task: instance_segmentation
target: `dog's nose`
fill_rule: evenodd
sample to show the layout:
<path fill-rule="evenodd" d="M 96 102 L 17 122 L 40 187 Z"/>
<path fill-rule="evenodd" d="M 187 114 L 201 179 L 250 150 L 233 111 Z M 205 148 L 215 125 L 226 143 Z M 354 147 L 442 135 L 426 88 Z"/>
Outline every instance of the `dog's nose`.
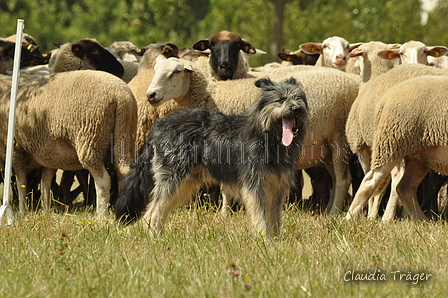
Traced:
<path fill-rule="evenodd" d="M 304 108 L 304 107 L 299 106 L 296 106 L 292 107 L 292 112 L 296 115 L 301 115 L 305 113 L 306 112 Z"/>

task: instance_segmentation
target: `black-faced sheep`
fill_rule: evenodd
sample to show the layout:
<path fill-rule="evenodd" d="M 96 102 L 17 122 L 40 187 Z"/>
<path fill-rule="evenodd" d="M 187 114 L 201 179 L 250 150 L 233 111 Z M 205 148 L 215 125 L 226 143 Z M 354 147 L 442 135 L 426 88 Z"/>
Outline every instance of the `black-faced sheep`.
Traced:
<path fill-rule="evenodd" d="M 13 66 L 15 47 L 15 42 L 13 42 L 0 38 L 0 74 L 6 74 L 13 70 Z M 21 55 L 20 68 L 23 68 L 36 65 L 41 65 L 47 63 L 48 57 L 44 57 L 39 53 L 33 53 L 26 47 L 22 45 L 21 51 Z"/>
<path fill-rule="evenodd" d="M 86 70 L 90 69 L 95 70 L 100 70 L 108 72 L 120 78 L 124 76 L 124 69 L 121 63 L 97 41 L 93 39 L 81 39 L 74 43 L 67 43 L 60 45 L 59 49 L 57 52 L 55 60 L 52 64 L 53 71 L 56 73 L 77 70 Z"/>
<path fill-rule="evenodd" d="M 256 54 L 256 49 L 251 44 L 233 32 L 225 31 L 221 31 L 213 34 L 207 39 L 198 41 L 193 46 L 194 50 L 204 51 L 208 49 L 212 52 L 209 57 L 209 69 L 204 69 L 198 64 L 204 74 L 208 75 L 215 80 L 223 80 L 244 78 L 248 76 L 247 73 L 248 70 L 247 59 L 243 57 L 241 51 L 248 54 Z"/>
<path fill-rule="evenodd" d="M 278 56 L 282 61 L 283 59 L 282 64 L 283 66 L 290 65 L 315 65 L 320 56 L 320 54 L 319 53 L 315 54 L 309 54 L 300 49 L 296 51 L 291 51 L 283 49 L 283 52 L 279 53 L 278 52 Z"/>
<path fill-rule="evenodd" d="M 277 80 L 293 77 L 302 84 L 307 95 L 310 115 L 309 129 L 306 136 L 303 150 L 298 169 L 304 169 L 322 165 L 328 168 L 334 180 L 331 198 L 328 208 L 330 213 L 334 214 L 343 209 L 351 181 L 347 159 L 350 154 L 349 149 L 345 147 L 347 143 L 345 136 L 345 122 L 351 105 L 357 95 L 360 81 L 359 76 L 327 68 L 318 68 L 309 66 L 309 71 L 284 72 L 280 71 L 271 75 L 271 72 L 267 72 L 272 79 Z M 225 113 L 235 113 L 245 111 L 252 103 L 258 91 L 253 84 L 254 80 L 249 78 L 238 80 L 209 82 L 194 64 L 186 60 L 170 58 L 171 59 L 161 59 L 155 66 L 156 73 L 150 87 L 147 92 L 148 100 L 156 106 L 173 99 L 180 105 L 186 107 L 205 107 L 215 109 Z M 288 70 L 296 68 L 295 66 L 283 67 Z"/>
<path fill-rule="evenodd" d="M 119 185 L 134 159 L 134 136 L 136 128 L 137 108 L 134 96 L 128 86 L 120 79 L 105 72 L 86 70 L 48 75 L 19 86 L 18 91 L 13 166 L 18 185 L 26 185 L 26 172 L 34 168 L 43 167 L 42 174 L 43 206 L 46 211 L 50 207 L 49 188 L 56 169 L 71 170 L 88 169 L 94 178 L 97 196 L 97 213 L 102 216 L 106 215 L 109 202 L 111 182 L 105 166 L 106 161 L 112 163 L 117 173 Z M 9 109 L 10 92 L 3 92 L 0 104 L 0 149 L 0 161 L 5 159 L 7 117 Z M 25 212 L 25 188 L 19 188 L 20 211 Z"/>

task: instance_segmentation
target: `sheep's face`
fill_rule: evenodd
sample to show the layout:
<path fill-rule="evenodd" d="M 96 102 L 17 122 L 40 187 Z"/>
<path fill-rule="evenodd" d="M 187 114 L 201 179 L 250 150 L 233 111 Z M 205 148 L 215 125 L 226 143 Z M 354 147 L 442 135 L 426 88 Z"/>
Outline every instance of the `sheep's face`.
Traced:
<path fill-rule="evenodd" d="M 352 50 L 360 45 L 360 43 L 353 44 L 349 44 L 348 41 L 341 37 L 334 36 L 324 40 L 322 43 L 308 43 L 300 45 L 300 48 L 305 52 L 309 54 L 322 54 L 325 67 L 335 68 L 341 70 L 345 70 L 347 63 L 347 56 Z"/>
<path fill-rule="evenodd" d="M 179 104 L 183 105 L 182 101 L 188 92 L 190 87 L 190 83 L 189 66 L 184 66 L 179 60 L 174 58 L 169 59 L 161 58 L 163 59 L 158 58 L 155 67 L 154 65 L 155 73 L 153 79 L 146 93 L 148 102 L 149 101 L 152 106 L 158 106 L 172 99 L 176 100 Z"/>
<path fill-rule="evenodd" d="M 256 52 L 255 48 L 248 42 L 244 40 L 239 36 L 231 32 L 225 31 L 221 31 L 210 36 L 208 40 L 202 40 L 194 44 L 193 48 L 197 50 L 203 51 L 207 49 L 211 50 L 210 61 L 212 71 L 222 80 L 232 79 L 238 66 L 239 52 L 241 50 L 249 54 L 255 54 Z"/>

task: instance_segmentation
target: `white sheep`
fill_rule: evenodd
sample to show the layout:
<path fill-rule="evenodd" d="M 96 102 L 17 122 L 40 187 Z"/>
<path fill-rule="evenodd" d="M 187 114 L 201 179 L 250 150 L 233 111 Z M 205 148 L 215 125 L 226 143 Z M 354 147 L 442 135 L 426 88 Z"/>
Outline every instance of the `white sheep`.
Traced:
<path fill-rule="evenodd" d="M 289 66 L 283 67 L 285 71 L 271 71 L 264 74 L 274 80 L 281 80 L 285 78 L 293 77 L 304 86 L 304 90 L 307 96 L 310 117 L 308 133 L 305 137 L 303 152 L 297 169 L 304 169 L 316 166 L 325 165 L 332 174 L 335 186 L 331 193 L 332 200 L 328 206 L 329 213 L 334 214 L 343 209 L 344 201 L 347 196 L 351 180 L 347 160 L 350 153 L 348 149 L 344 131 L 345 123 L 350 107 L 358 92 L 360 77 L 355 75 L 328 68 L 308 66 Z M 209 82 L 194 64 L 186 60 L 170 58 L 171 59 L 160 59 L 155 66 L 156 73 L 147 93 L 149 101 L 155 105 L 161 105 L 173 98 L 179 105 L 186 107 L 205 107 L 215 109 L 225 113 L 235 113 L 244 111 L 251 105 L 257 93 L 256 88 L 253 83 L 256 79 L 247 78 L 238 80 Z M 309 69 L 304 71 L 299 69 Z"/>
<path fill-rule="evenodd" d="M 333 36 L 326 39 L 321 43 L 317 43 L 313 42 L 305 43 L 300 45 L 300 49 L 309 54 L 321 54 L 315 65 L 320 66 L 334 68 L 341 70 L 345 70 L 347 63 L 347 56 L 352 50 L 360 45 L 360 43 L 351 44 L 345 39 L 341 37 L 337 36 Z"/>
<path fill-rule="evenodd" d="M 111 184 L 109 175 L 105 167 L 106 162 L 113 163 L 118 176 L 119 186 L 134 159 L 134 136 L 136 128 L 137 108 L 134 96 L 128 86 L 120 79 L 106 72 L 86 70 L 42 76 L 38 79 L 19 86 L 17 101 L 14 156 L 13 161 L 13 168 L 16 175 L 18 185 L 26 185 L 26 172 L 32 169 L 42 167 L 43 210 L 48 210 L 50 206 L 49 193 L 50 185 L 56 169 L 71 170 L 87 169 L 94 177 L 97 196 L 97 211 L 100 216 L 106 216 L 109 202 Z M 0 160 L 5 161 L 7 122 L 10 96 L 10 92 L 3 92 L 0 103 Z M 25 211 L 26 188 L 19 187 L 19 205 L 21 213 Z"/>
<path fill-rule="evenodd" d="M 416 195 L 417 188 L 430 169 L 448 176 L 448 121 L 447 117 L 448 109 L 448 95 L 446 91 L 448 76 L 421 76 L 403 81 L 387 90 L 380 99 L 381 106 L 375 109 L 382 112 L 376 114 L 373 144 L 371 148 L 372 154 L 371 168 L 364 178 L 360 187 L 346 216 L 347 220 L 358 216 L 367 201 L 377 188 L 388 181 L 388 177 L 393 169 L 399 167 L 404 158 L 406 167 L 396 186 L 396 191 L 401 199 L 405 209 L 411 217 L 421 220 L 427 219 L 420 207 Z"/>
<path fill-rule="evenodd" d="M 390 49 L 379 52 L 378 54 L 381 58 L 390 60 L 399 59 L 402 64 L 411 63 L 429 64 L 428 59 L 430 57 L 439 57 L 444 55 L 448 52 L 448 48 L 441 46 L 427 46 L 423 43 L 419 41 L 410 41 L 403 44 L 398 48 Z"/>
<path fill-rule="evenodd" d="M 347 129 L 348 139 L 353 151 L 358 154 L 364 173 L 367 173 L 370 167 L 370 153 L 367 146 L 360 149 L 355 144 L 359 144 L 358 140 L 363 137 L 368 144 L 371 145 L 371 133 L 373 129 L 372 119 L 377 97 L 387 90 L 386 88 L 375 89 L 382 84 L 381 80 L 376 80 L 376 77 L 380 76 L 401 63 L 413 63 L 417 61 L 426 64 L 426 58 L 421 60 L 421 56 L 439 55 L 447 50 L 445 47 L 432 47 L 428 48 L 421 42 L 410 41 L 402 45 L 398 44 L 388 44 L 373 41 L 361 45 L 349 53 L 349 57 L 358 57 L 360 62 L 361 75 L 365 84 L 361 88 L 357 99 L 353 104 L 347 122 Z M 387 221 L 391 220 L 395 210 L 398 198 L 393 189 L 383 220 Z M 379 206 L 379 201 L 383 194 L 379 193 L 370 201 L 368 218 L 377 218 Z M 400 78 L 396 80 L 392 79 L 392 82 L 400 82 Z"/>
<path fill-rule="evenodd" d="M 178 48 L 174 44 L 161 42 L 146 46 L 142 57 L 137 75 L 128 83 L 128 85 L 132 91 L 136 99 L 138 108 L 138 120 L 136 138 L 136 152 L 139 154 L 146 144 L 146 138 L 155 120 L 165 114 L 165 109 L 156 109 L 149 103 L 146 96 L 146 92 L 152 81 L 154 74 L 154 66 L 156 62 L 156 58 L 161 55 L 165 57 L 176 57 L 178 54 Z"/>
<path fill-rule="evenodd" d="M 426 75 L 443 75 L 448 73 L 436 68 L 431 67 L 421 64 L 404 64 L 395 67 L 382 75 L 375 78 L 370 81 L 361 88 L 358 96 L 353 104 L 348 117 L 346 127 L 347 138 L 351 149 L 354 153 L 358 154 L 361 165 L 365 173 L 369 172 L 370 168 L 371 154 L 371 147 L 373 144 L 373 135 L 377 124 L 374 120 L 377 115 L 381 111 L 379 98 L 391 88 L 396 85 L 411 78 Z M 383 217 L 383 221 L 389 221 L 393 218 L 398 198 L 395 192 L 395 186 L 397 179 L 393 176 L 392 183 L 393 183 L 391 196 L 385 213 Z M 379 196 L 381 198 L 381 192 L 375 196 L 375 200 L 369 208 L 369 218 L 377 217 Z M 399 168 L 394 170 L 394 175 L 400 175 Z M 355 212 L 352 216 L 359 216 Z"/>

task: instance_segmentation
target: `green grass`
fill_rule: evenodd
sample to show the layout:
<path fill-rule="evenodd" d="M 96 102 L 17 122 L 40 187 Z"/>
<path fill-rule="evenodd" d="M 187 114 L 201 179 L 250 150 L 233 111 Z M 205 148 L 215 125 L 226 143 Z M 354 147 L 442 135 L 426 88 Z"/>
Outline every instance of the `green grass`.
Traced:
<path fill-rule="evenodd" d="M 0 297 L 263 297 L 385 297 L 394 295 L 398 297 L 445 297 L 448 291 L 448 228 L 445 222 L 422 223 L 405 220 L 386 225 L 378 221 L 345 222 L 340 215 L 336 217 L 314 215 L 292 208 L 284 211 L 282 235 L 279 239 L 267 239 L 250 231 L 244 212 L 238 212 L 225 218 L 215 211 L 202 208 L 179 208 L 171 215 L 162 238 L 152 235 L 137 224 L 124 228 L 112 223 L 99 223 L 91 211 L 55 214 L 29 213 L 22 218 L 16 218 L 15 225 L 0 227 Z M 370 273 L 375 271 L 386 274 L 387 281 L 373 281 L 367 282 L 345 281 L 347 271 Z M 428 281 L 414 284 L 410 281 L 392 280 L 394 271 L 432 274 Z"/>

